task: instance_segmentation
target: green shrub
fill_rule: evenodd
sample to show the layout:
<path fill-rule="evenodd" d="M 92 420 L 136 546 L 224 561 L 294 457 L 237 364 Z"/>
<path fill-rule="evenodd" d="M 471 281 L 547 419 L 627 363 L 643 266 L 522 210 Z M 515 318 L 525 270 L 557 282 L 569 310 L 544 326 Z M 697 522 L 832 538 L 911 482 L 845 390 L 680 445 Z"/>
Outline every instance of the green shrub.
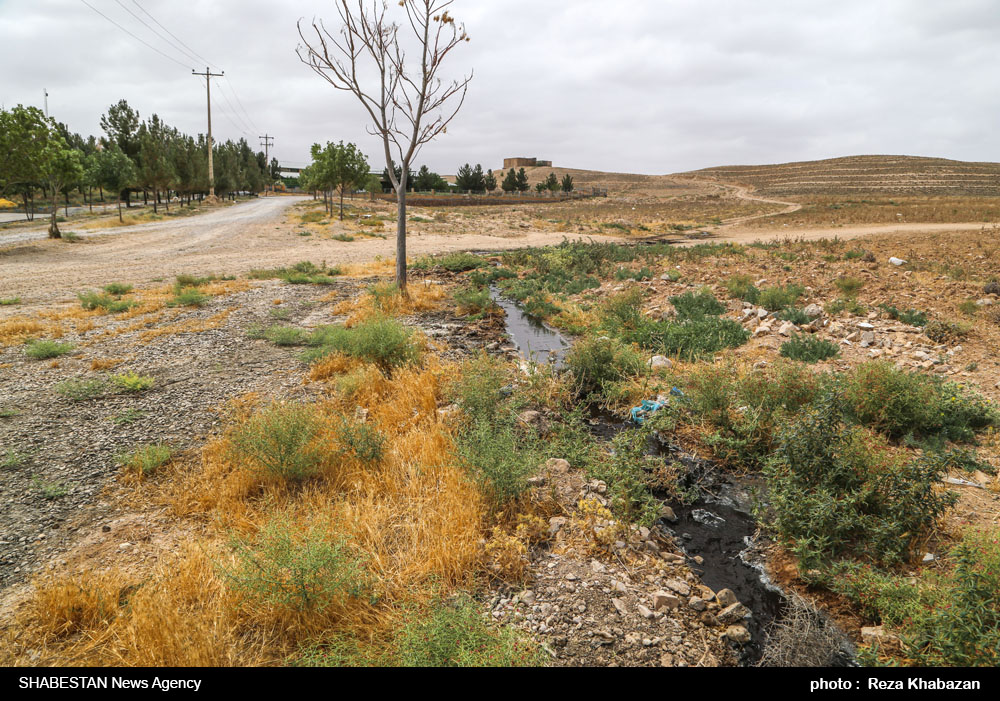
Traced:
<path fill-rule="evenodd" d="M 937 486 L 942 476 L 938 463 L 923 459 L 908 461 L 892 451 L 882 438 L 864 429 L 844 425 L 834 400 L 829 399 L 796 417 L 780 434 L 777 450 L 766 466 L 772 515 L 770 523 L 782 541 L 797 555 L 801 571 L 820 569 L 836 559 L 858 556 L 879 564 L 903 563 L 954 500 L 954 495 L 938 493 Z"/>
<path fill-rule="evenodd" d="M 852 600 L 869 620 L 888 626 L 901 637 L 901 663 L 927 668 L 992 667 L 1000 666 L 1000 549 L 997 531 L 968 532 L 944 561 L 948 569 L 939 575 L 925 575 L 922 581 L 878 570 L 869 566 L 843 563 L 836 568 L 832 588 Z M 882 665 L 875 648 L 863 654 L 864 661 Z"/>
<path fill-rule="evenodd" d="M 318 528 L 292 534 L 283 518 L 276 517 L 263 528 L 254 541 L 233 540 L 232 545 L 237 561 L 236 567 L 222 570 L 234 590 L 269 607 L 278 607 L 301 613 L 320 614 L 347 608 L 352 601 L 366 595 L 369 590 L 368 578 L 361 561 L 344 540 L 335 540 Z"/>
<path fill-rule="evenodd" d="M 199 308 L 204 306 L 212 297 L 203 293 L 197 287 L 188 287 L 186 288 L 176 288 L 173 299 L 167 305 L 171 307 L 194 307 Z"/>
<path fill-rule="evenodd" d="M 305 361 L 312 362 L 336 351 L 374 364 L 387 376 L 391 376 L 396 369 L 416 362 L 420 356 L 420 347 L 414 336 L 414 332 L 397 321 L 387 318 L 376 318 L 360 324 L 351 329 L 340 327 L 321 327 L 309 338 L 309 344 L 315 348 L 305 355 Z"/>
<path fill-rule="evenodd" d="M 322 430 L 322 424 L 314 408 L 293 404 L 276 404 L 254 414 L 251 418 L 234 429 L 230 437 L 232 459 L 255 470 L 293 482 L 299 482 L 318 476 L 326 466 L 325 451 L 317 442 Z"/>
<path fill-rule="evenodd" d="M 658 351 L 665 355 L 678 357 L 690 361 L 711 356 L 726 348 L 736 348 L 746 344 L 751 334 L 740 324 L 732 320 L 715 317 L 706 317 L 702 319 L 679 322 L 654 322 L 647 327 L 650 332 L 647 337 L 637 341 L 645 348 Z"/>
<path fill-rule="evenodd" d="M 526 480 L 535 473 L 543 459 L 530 435 L 526 435 L 526 429 L 519 425 L 516 415 L 507 407 L 503 407 L 493 420 L 475 419 L 461 430 L 456 440 L 457 452 L 462 464 L 479 487 L 494 510 L 502 510 L 525 493 L 529 486 Z"/>
<path fill-rule="evenodd" d="M 509 369 L 499 360 L 484 353 L 464 363 L 460 371 L 449 385 L 447 391 L 448 396 L 474 421 L 482 420 L 488 422 L 497 418 L 510 394 L 507 388 L 511 380 Z"/>
<path fill-rule="evenodd" d="M 72 401 L 77 402 L 92 400 L 104 396 L 106 389 L 106 382 L 101 379 L 94 379 L 90 380 L 70 380 L 62 382 L 56 385 L 56 392 Z"/>
<path fill-rule="evenodd" d="M 894 306 L 884 304 L 879 306 L 887 316 L 894 320 L 897 320 L 914 327 L 924 327 L 928 325 L 929 321 L 927 314 L 914 309 L 902 312 Z"/>
<path fill-rule="evenodd" d="M 709 291 L 701 291 L 697 293 L 690 292 L 671 298 L 670 301 L 676 310 L 679 318 L 683 320 L 700 320 L 707 316 L 719 316 L 725 313 L 726 309 Z"/>
<path fill-rule="evenodd" d="M 453 298 L 460 313 L 468 315 L 481 315 L 494 306 L 493 302 L 489 289 L 483 287 L 479 288 L 473 287 L 464 287 L 454 291 Z"/>
<path fill-rule="evenodd" d="M 168 463 L 173 457 L 173 451 L 169 446 L 162 444 L 144 446 L 130 454 L 123 454 L 118 457 L 118 464 L 126 469 L 134 471 L 144 476 L 148 476 Z"/>
<path fill-rule="evenodd" d="M 119 314 L 130 310 L 138 306 L 138 302 L 131 300 L 124 300 L 113 297 L 108 294 L 104 294 L 93 292 L 77 294 L 81 304 L 85 310 L 92 311 L 100 309 L 109 314 Z"/>
<path fill-rule="evenodd" d="M 340 242 L 353 242 L 356 240 L 355 237 L 347 234 L 338 234 L 331 237 L 333 241 L 334 240 Z"/>
<path fill-rule="evenodd" d="M 380 463 L 384 456 L 387 438 L 378 430 L 360 422 L 343 419 L 337 428 L 337 435 L 342 447 L 343 454 L 349 455 L 363 463 L 373 465 Z"/>
<path fill-rule="evenodd" d="M 644 358 L 631 347 L 615 339 L 605 337 L 597 338 L 590 337 L 578 341 L 566 356 L 566 364 L 572 372 L 578 395 L 584 398 L 591 396 L 606 396 L 614 384 L 641 374 L 645 368 Z"/>
<path fill-rule="evenodd" d="M 488 265 L 484 259 L 478 256 L 467 253 L 452 253 L 439 258 L 437 261 L 438 266 L 450 272 L 464 272 L 484 267 Z"/>
<path fill-rule="evenodd" d="M 41 494 L 42 498 L 48 501 L 53 501 L 61 499 L 68 495 L 70 491 L 68 487 L 64 484 L 45 481 L 36 476 L 32 480 L 32 487 Z"/>
<path fill-rule="evenodd" d="M 615 274 L 615 279 L 618 281 L 624 281 L 628 280 L 637 281 L 651 280 L 653 277 L 653 273 L 651 269 L 647 267 L 644 267 L 637 271 L 626 268 L 619 268 Z"/>
<path fill-rule="evenodd" d="M 188 288 L 198 288 L 203 287 L 218 279 L 216 276 L 200 277 L 189 275 L 178 275 L 175 279 L 175 294 L 181 290 Z"/>
<path fill-rule="evenodd" d="M 0 299 L 0 306 L 15 306 L 20 305 L 22 301 L 20 297 L 15 297 L 17 298 Z"/>
<path fill-rule="evenodd" d="M 810 363 L 815 363 L 839 356 L 839 350 L 838 346 L 828 341 L 806 334 L 793 334 L 792 339 L 781 346 L 780 355 L 785 358 Z"/>
<path fill-rule="evenodd" d="M 972 331 L 972 325 L 967 322 L 958 322 L 934 321 L 927 324 L 925 328 L 925 335 L 936 343 L 943 344 L 959 340 L 967 336 Z"/>
<path fill-rule="evenodd" d="M 865 316 L 868 312 L 868 308 L 861 304 L 855 300 L 841 298 L 831 303 L 827 304 L 825 308 L 826 312 L 832 316 L 836 316 L 846 311 L 855 316 Z"/>
<path fill-rule="evenodd" d="M 865 286 L 865 282 L 858 278 L 847 276 L 849 277 L 843 277 L 835 281 L 834 285 L 846 299 L 854 299 L 860 291 Z"/>
<path fill-rule="evenodd" d="M 155 378 L 146 376 L 141 376 L 133 372 L 114 376 L 111 379 L 112 384 L 121 392 L 128 393 L 139 393 L 147 391 L 155 385 Z"/>
<path fill-rule="evenodd" d="M 501 668 L 542 666 L 545 659 L 538 647 L 525 635 L 512 628 L 493 627 L 487 624 L 486 617 L 473 600 L 464 595 L 452 600 L 436 602 L 429 614 L 411 621 L 402 630 L 398 642 L 399 666 L 424 668 L 437 667 L 496 667 Z"/>
<path fill-rule="evenodd" d="M 725 286 L 730 295 L 735 299 L 739 299 L 754 304 L 758 304 L 760 297 L 760 290 L 754 286 L 751 278 L 746 275 L 734 275 L 725 282 Z"/>
<path fill-rule="evenodd" d="M 113 296 L 120 297 L 131 292 L 134 286 L 121 283 L 113 283 L 104 287 L 103 290 L 108 294 Z"/>
<path fill-rule="evenodd" d="M 985 398 L 955 383 L 945 383 L 938 379 L 902 370 L 887 362 L 871 362 L 857 367 L 842 377 L 841 384 L 843 405 L 848 416 L 857 422 L 882 433 L 893 439 L 899 439 L 909 435 L 929 436 L 940 435 L 954 441 L 973 441 L 975 433 L 997 423 L 997 412 Z"/>
<path fill-rule="evenodd" d="M 309 334 L 301 329 L 291 327 L 273 326 L 263 332 L 263 338 L 277 346 L 282 347 L 302 346 L 308 343 Z"/>
<path fill-rule="evenodd" d="M 71 353 L 74 349 L 73 344 L 63 344 L 48 340 L 34 340 L 27 343 L 25 353 L 28 357 L 37 360 L 45 360 L 60 357 Z"/>
<path fill-rule="evenodd" d="M 759 305 L 772 312 L 778 312 L 788 307 L 793 306 L 805 292 L 804 287 L 797 285 L 789 285 L 782 287 L 771 287 L 761 290 L 758 302 Z"/>
<path fill-rule="evenodd" d="M 799 326 L 809 324 L 811 320 L 805 312 L 804 310 L 797 307 L 787 307 L 779 314 L 778 319 L 784 321 L 790 322 Z"/>

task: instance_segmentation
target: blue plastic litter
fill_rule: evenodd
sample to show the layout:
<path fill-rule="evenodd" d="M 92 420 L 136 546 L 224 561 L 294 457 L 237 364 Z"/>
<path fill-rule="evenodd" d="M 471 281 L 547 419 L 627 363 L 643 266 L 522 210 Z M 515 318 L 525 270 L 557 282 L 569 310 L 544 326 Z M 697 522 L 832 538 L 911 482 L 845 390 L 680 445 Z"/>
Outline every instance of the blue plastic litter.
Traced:
<path fill-rule="evenodd" d="M 642 426 L 649 417 L 666 407 L 669 403 L 650 400 L 643 400 L 641 406 L 632 409 L 630 413 L 632 422 L 640 426 Z M 684 393 L 676 387 L 671 389 L 671 396 L 680 398 L 684 397 Z"/>

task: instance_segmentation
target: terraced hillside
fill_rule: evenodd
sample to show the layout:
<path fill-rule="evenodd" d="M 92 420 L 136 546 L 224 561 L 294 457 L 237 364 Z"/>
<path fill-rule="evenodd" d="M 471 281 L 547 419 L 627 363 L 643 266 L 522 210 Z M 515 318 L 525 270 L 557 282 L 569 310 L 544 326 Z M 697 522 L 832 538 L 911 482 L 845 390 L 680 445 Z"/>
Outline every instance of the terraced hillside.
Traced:
<path fill-rule="evenodd" d="M 753 187 L 759 194 L 774 196 L 856 195 L 865 193 L 906 196 L 1000 196 L 1000 163 L 977 163 L 919 157 L 874 155 L 774 165 L 716 167 L 684 174 L 698 178 Z"/>

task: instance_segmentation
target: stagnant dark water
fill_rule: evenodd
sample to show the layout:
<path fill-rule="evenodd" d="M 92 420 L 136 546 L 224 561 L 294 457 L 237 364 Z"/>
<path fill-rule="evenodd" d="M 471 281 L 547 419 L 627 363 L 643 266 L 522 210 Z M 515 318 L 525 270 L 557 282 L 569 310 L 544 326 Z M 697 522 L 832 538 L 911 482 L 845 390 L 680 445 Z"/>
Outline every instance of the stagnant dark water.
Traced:
<path fill-rule="evenodd" d="M 490 289 L 493 301 L 505 311 L 507 332 L 523 358 L 527 361 L 543 365 L 552 365 L 558 369 L 563 369 L 565 356 L 569 348 L 569 343 L 556 331 L 540 320 L 527 314 L 515 303 L 503 297 L 499 290 L 494 287 Z"/>
<path fill-rule="evenodd" d="M 668 437 L 658 436 L 650 441 L 648 453 L 671 463 L 680 463 L 685 469 L 679 484 L 681 493 L 697 495 L 683 504 L 665 494 L 658 494 L 673 510 L 678 519 L 676 523 L 661 522 L 663 526 L 672 533 L 703 583 L 715 591 L 730 589 L 753 614 L 744 624 L 752 636 L 752 641 L 740 650 L 741 664 L 749 666 L 761 661 L 769 631 L 775 623 L 780 623 L 788 605 L 786 595 L 767 575 L 759 549 L 761 536 L 753 514 L 752 488 L 762 486 L 739 482 L 724 474 L 712 463 L 692 457 L 670 443 Z M 562 336 L 539 320 L 528 315 L 514 303 L 503 298 L 497 288 L 491 288 L 493 300 L 505 310 L 507 331 L 524 359 L 562 369 L 569 344 Z M 590 426 L 594 434 L 607 440 L 632 426 L 609 414 L 594 411 Z M 830 666 L 844 667 L 855 664 L 852 649 L 846 636 L 842 636 L 841 650 L 831 655 Z"/>

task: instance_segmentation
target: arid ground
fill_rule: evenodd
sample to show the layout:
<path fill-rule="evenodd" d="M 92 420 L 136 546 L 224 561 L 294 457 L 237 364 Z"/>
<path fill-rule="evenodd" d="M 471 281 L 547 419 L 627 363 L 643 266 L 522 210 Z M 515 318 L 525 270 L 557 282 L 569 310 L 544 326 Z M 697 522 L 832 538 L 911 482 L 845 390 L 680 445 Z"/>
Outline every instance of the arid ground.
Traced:
<path fill-rule="evenodd" d="M 610 196 L 562 202 L 410 210 L 410 296 L 392 288 L 395 214 L 391 203 L 351 199 L 342 222 L 310 196 L 271 197 L 123 226 L 108 214 L 65 222 L 75 240 L 48 240 L 44 228 L 8 224 L 0 237 L 0 665 L 322 665 L 435 664 L 422 640 L 443 634 L 465 664 L 700 666 L 747 664 L 832 664 L 844 654 L 868 664 L 997 664 L 996 535 L 1000 526 L 1000 414 L 1000 186 L 995 165 L 881 158 L 752 169 L 719 169 L 661 177 L 536 168 L 531 176 L 574 174 L 578 189 L 605 187 Z M 718 583 L 714 554 L 694 546 L 722 511 L 723 494 L 763 493 L 767 524 L 752 555 L 785 590 L 785 608 L 774 618 L 749 582 Z M 490 293 L 492 287 L 574 343 L 563 374 L 524 368 Z M 944 600 L 985 621 L 977 634 L 956 641 L 933 631 L 952 630 Z M 812 483 L 803 454 L 825 455 L 829 480 Z M 627 420 L 644 399 L 662 401 L 643 429 Z M 752 525 L 750 507 L 734 495 L 734 508 Z"/>

